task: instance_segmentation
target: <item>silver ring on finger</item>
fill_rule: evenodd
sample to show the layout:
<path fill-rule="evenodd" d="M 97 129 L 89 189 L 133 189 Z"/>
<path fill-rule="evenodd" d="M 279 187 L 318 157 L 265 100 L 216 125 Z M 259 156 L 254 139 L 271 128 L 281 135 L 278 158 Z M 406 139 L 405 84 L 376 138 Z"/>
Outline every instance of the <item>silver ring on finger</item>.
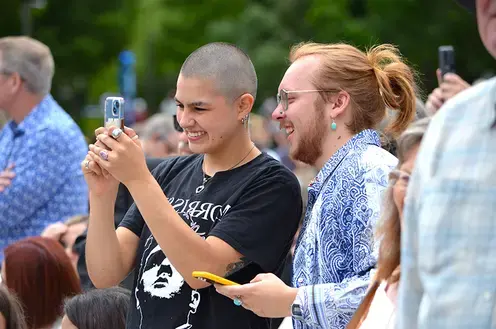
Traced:
<path fill-rule="evenodd" d="M 114 139 L 118 139 L 121 135 L 124 132 L 119 128 L 115 129 L 114 129 L 111 134 Z"/>
<path fill-rule="evenodd" d="M 90 168 L 89 169 L 90 160 L 86 160 L 84 164 L 84 167 L 89 170 Z"/>

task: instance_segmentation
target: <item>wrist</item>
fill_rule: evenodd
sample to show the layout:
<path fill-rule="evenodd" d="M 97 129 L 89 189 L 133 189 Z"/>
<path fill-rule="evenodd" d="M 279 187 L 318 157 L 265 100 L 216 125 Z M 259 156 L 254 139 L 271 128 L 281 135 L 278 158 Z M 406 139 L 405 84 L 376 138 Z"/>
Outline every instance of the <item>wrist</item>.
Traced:
<path fill-rule="evenodd" d="M 106 208 L 109 207 L 113 209 L 114 208 L 117 196 L 117 191 L 114 193 L 98 194 L 92 193 L 90 190 L 89 195 L 89 201 L 91 206 L 94 207 L 102 207 L 102 206 Z"/>
<path fill-rule="evenodd" d="M 296 299 L 298 292 L 298 288 L 288 287 L 286 294 L 285 305 L 287 305 L 287 312 L 286 317 L 291 317 L 293 313 L 292 311 L 293 305 Z"/>
<path fill-rule="evenodd" d="M 147 173 L 139 176 L 140 178 L 128 181 L 129 182 L 124 182 L 122 183 L 126 186 L 130 193 L 134 192 L 133 191 L 141 189 L 144 186 L 148 186 L 154 182 L 155 182 L 155 179 L 151 173 L 148 170 Z"/>

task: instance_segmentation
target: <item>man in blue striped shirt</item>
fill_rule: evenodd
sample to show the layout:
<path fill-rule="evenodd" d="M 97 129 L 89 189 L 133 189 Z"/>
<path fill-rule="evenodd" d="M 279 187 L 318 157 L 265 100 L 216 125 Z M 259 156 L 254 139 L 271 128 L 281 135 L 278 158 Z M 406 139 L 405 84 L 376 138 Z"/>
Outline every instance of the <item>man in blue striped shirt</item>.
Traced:
<path fill-rule="evenodd" d="M 46 226 L 74 215 L 88 214 L 88 190 L 79 165 L 87 153 L 87 146 L 81 131 L 75 122 L 56 102 L 49 93 L 54 72 L 54 63 L 52 55 L 48 47 L 40 42 L 26 37 L 6 37 L 0 39 L 0 109 L 5 110 L 12 120 L 6 123 L 0 134 L 0 262 L 3 258 L 3 249 L 9 244 L 28 236 L 39 235 Z"/>

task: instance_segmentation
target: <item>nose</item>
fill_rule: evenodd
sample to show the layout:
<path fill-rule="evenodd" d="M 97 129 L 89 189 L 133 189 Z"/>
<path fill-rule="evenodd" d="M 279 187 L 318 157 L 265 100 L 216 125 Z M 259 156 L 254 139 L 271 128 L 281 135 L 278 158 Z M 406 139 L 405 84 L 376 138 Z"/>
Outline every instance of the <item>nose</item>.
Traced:
<path fill-rule="evenodd" d="M 177 120 L 179 124 L 183 129 L 191 126 L 192 120 L 190 113 L 190 111 L 185 107 L 184 109 L 180 110 L 178 109 L 176 113 Z"/>
<path fill-rule="evenodd" d="M 274 121 L 278 121 L 284 119 L 285 117 L 285 113 L 283 110 L 282 104 L 278 104 L 277 106 L 272 113 L 272 118 Z"/>

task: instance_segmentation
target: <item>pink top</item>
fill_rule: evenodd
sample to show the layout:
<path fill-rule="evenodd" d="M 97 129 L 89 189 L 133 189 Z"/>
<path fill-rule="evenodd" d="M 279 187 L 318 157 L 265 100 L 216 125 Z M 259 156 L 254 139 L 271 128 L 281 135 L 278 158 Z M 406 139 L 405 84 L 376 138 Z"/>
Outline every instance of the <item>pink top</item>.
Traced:
<path fill-rule="evenodd" d="M 385 280 L 378 288 L 372 301 L 367 315 L 359 328 L 362 329 L 394 329 L 395 325 L 396 309 L 396 302 L 398 283 L 388 285 Z"/>

